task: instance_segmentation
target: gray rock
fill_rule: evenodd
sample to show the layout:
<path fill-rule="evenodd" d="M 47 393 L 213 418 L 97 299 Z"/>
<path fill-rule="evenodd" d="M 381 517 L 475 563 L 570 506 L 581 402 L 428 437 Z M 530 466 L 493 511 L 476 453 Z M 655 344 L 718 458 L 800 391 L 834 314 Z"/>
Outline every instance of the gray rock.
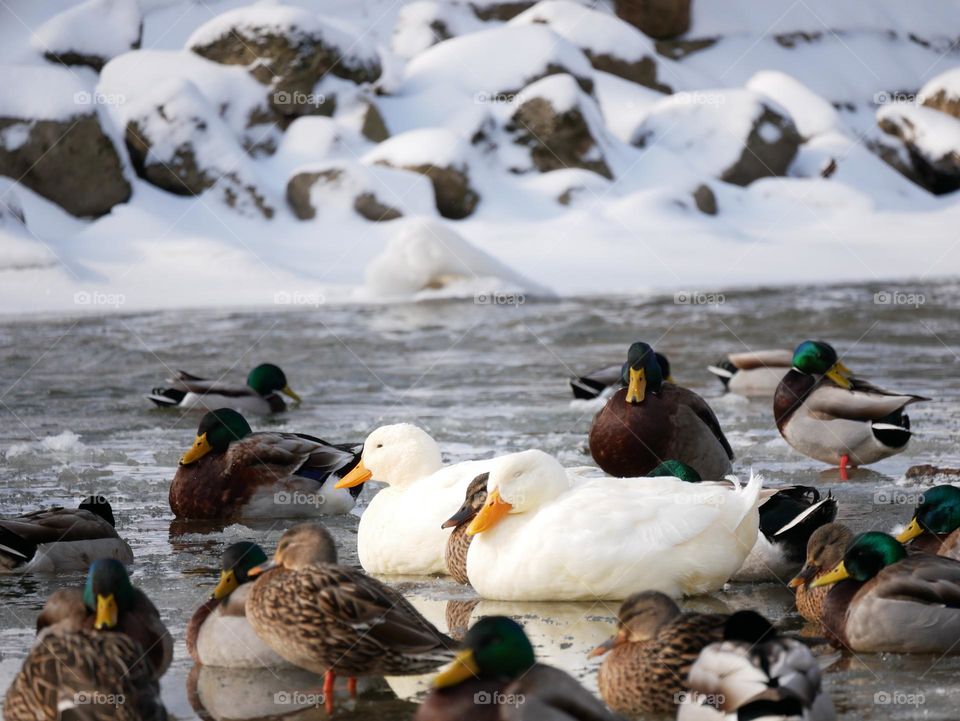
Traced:
<path fill-rule="evenodd" d="M 292 211 L 301 221 L 316 218 L 317 210 L 313 203 L 312 196 L 316 188 L 321 192 L 325 185 L 334 188 L 341 186 L 349 171 L 343 168 L 331 168 L 319 171 L 306 171 L 295 174 L 287 183 L 287 201 Z M 353 200 L 353 208 L 356 213 L 368 220 L 376 222 L 393 220 L 402 217 L 403 213 L 396 208 L 382 202 L 373 191 L 367 190 L 358 193 Z"/>
<path fill-rule="evenodd" d="M 614 0 L 614 5 L 617 15 L 649 36 L 656 39 L 670 39 L 688 31 L 691 21 L 691 0 Z"/>
<path fill-rule="evenodd" d="M 696 206 L 700 212 L 712 216 L 717 214 L 718 208 L 716 197 L 711 188 L 705 184 L 700 184 L 694 191 L 692 195 Z"/>
<path fill-rule="evenodd" d="M 721 174 L 720 179 L 741 186 L 745 186 L 760 178 L 785 175 L 803 140 L 791 119 L 787 118 L 765 104 L 763 111 L 755 121 L 745 143 L 745 147 L 738 160 Z M 776 131 L 776 139 L 766 138 L 772 131 Z"/>
<path fill-rule="evenodd" d="M 423 175 L 431 181 L 434 189 L 437 210 L 444 217 L 451 219 L 464 219 L 473 213 L 480 200 L 479 194 L 470 186 L 468 170 L 466 166 L 453 166 L 441 167 L 430 164 L 412 165 L 404 168 Z"/>
<path fill-rule="evenodd" d="M 919 134 L 917 124 L 922 124 L 926 119 L 922 113 L 935 113 L 935 111 L 917 106 L 914 113 L 887 112 L 878 118 L 878 126 L 885 133 L 898 139 L 903 143 L 909 162 L 909 171 L 904 174 L 932 193 L 938 195 L 950 193 L 960 189 L 960 148 L 954 148 L 938 157 L 932 157 L 916 142 Z"/>

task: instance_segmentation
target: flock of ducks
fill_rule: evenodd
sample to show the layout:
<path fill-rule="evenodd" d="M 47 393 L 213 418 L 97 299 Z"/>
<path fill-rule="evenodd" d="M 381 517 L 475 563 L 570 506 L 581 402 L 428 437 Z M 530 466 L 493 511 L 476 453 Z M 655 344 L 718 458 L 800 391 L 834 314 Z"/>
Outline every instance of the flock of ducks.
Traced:
<path fill-rule="evenodd" d="M 361 445 L 331 443 L 303 433 L 254 432 L 242 414 L 284 410 L 281 392 L 299 401 L 278 366 L 258 365 L 241 388 L 183 373 L 146 396 L 157 405 L 204 410 L 195 439 L 183 456 L 169 487 L 173 516 L 188 519 L 306 518 L 284 531 L 271 557 L 253 541 L 236 542 L 222 551 L 220 578 L 185 628 L 187 650 L 198 665 L 233 669 L 296 668 L 323 675 L 323 701 L 332 714 L 335 676 L 343 676 L 354 695 L 357 677 L 438 674 L 414 716 L 421 721 L 508 719 L 612 719 L 667 714 L 682 719 L 835 719 L 820 673 L 838 657 L 825 644 L 852 652 L 960 653 L 960 488 L 941 486 L 928 490 L 898 537 L 874 531 L 858 534 L 836 521 L 837 499 L 810 486 L 764 487 L 760 477 L 728 478 L 735 457 L 715 414 L 703 397 L 671 381 L 669 361 L 645 343 L 633 343 L 623 365 L 571 380 L 575 396 L 606 399 L 590 429 L 589 448 L 597 467 L 567 468 L 547 452 L 528 450 L 488 459 L 445 465 L 438 442 L 415 424 L 394 424 L 375 429 Z M 87 569 L 86 585 L 53 592 L 37 618 L 37 640 L 6 695 L 3 718 L 14 721 L 78 718 L 166 719 L 158 682 L 172 661 L 172 638 L 148 597 L 132 585 L 126 569 L 134 557 L 117 533 L 109 502 L 94 495 L 75 509 L 47 509 L 0 522 L 0 570 L 14 573 Z M 826 342 L 805 340 L 792 354 L 775 350 L 733 355 L 710 367 L 731 392 L 771 397 L 777 428 L 794 449 L 842 469 L 873 462 L 903 450 L 911 435 L 904 407 L 925 398 L 880 390 L 854 375 Z M 380 575 L 449 575 L 485 599 L 504 601 L 622 601 L 613 636 L 597 647 L 599 701 L 566 671 L 539 663 L 523 627 L 506 616 L 484 616 L 459 639 L 440 631 Z M 791 579 L 798 612 L 817 627 L 822 645 L 785 634 L 753 610 L 724 614 L 683 613 L 673 599 L 720 590 L 729 581 Z M 356 534 L 361 570 L 340 564 L 334 540 L 317 516 L 347 513 L 368 480 L 384 484 L 364 508 Z M 83 700 L 84 695 L 125 701 L 101 704 Z"/>

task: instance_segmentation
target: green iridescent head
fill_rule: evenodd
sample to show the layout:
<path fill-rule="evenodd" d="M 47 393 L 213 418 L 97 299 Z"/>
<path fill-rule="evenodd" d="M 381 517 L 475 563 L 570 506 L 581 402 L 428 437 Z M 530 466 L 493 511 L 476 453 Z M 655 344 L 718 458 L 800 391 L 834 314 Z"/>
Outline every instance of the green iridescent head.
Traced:
<path fill-rule="evenodd" d="M 440 688 L 452 686 L 473 678 L 508 681 L 519 677 L 534 665 L 535 659 L 533 648 L 522 627 L 512 619 L 502 616 L 489 616 L 481 619 L 468 631 L 462 641 L 463 651 L 459 652 L 451 665 L 437 676 L 433 684 Z"/>
<path fill-rule="evenodd" d="M 232 443 L 249 435 L 252 431 L 249 425 L 242 415 L 233 409 L 219 409 L 205 414 L 201 420 L 193 446 L 181 457 L 180 464 L 185 465 L 195 462 L 210 453 L 219 454 L 225 452 Z"/>
<path fill-rule="evenodd" d="M 903 532 L 896 538 L 902 542 L 906 542 L 926 532 L 941 535 L 949 534 L 960 527 L 960 488 L 948 485 L 941 485 L 931 488 L 923 493 L 921 502 L 917 506 L 911 521 Z"/>
<path fill-rule="evenodd" d="M 125 567 L 121 562 L 114 559 L 98 559 L 90 566 L 83 594 L 84 603 L 88 610 L 95 614 L 94 629 L 110 629 L 116 626 L 122 613 L 130 608 L 134 601 L 134 590 Z"/>
<path fill-rule="evenodd" d="M 690 466 L 678 460 L 666 460 L 661 463 L 646 475 L 649 477 L 673 477 L 687 482 L 696 483 L 701 482 L 702 478 L 696 470 Z"/>
<path fill-rule="evenodd" d="M 218 599 L 227 598 L 237 587 L 250 580 L 248 572 L 257 566 L 266 563 L 268 559 L 262 548 L 254 542 L 243 541 L 232 544 L 225 549 L 221 557 L 221 572 L 219 581 L 213 592 L 213 598 Z"/>
<path fill-rule="evenodd" d="M 835 349 L 829 344 L 823 341 L 807 340 L 800 344 L 795 350 L 792 361 L 793 368 L 808 375 L 819 375 L 826 376 L 839 386 L 849 389 L 852 385 L 849 379 L 851 372 L 839 359 Z"/>
<path fill-rule="evenodd" d="M 261 396 L 266 396 L 278 392 L 286 394 L 298 402 L 302 399 L 290 388 L 284 372 L 277 366 L 273 364 L 261 364 L 249 372 L 247 379 L 247 385 L 254 390 Z"/>
<path fill-rule="evenodd" d="M 657 394 L 661 389 L 664 377 L 661 367 L 656 354 L 651 346 L 643 342 L 636 342 L 631 345 L 628 351 L 627 361 L 623 368 L 621 382 L 627 387 L 626 402 L 635 404 L 643 402 L 648 390 Z"/>
<path fill-rule="evenodd" d="M 810 585 L 811 588 L 829 585 L 848 578 L 865 583 L 878 574 L 882 569 L 899 561 L 906 557 L 907 553 L 903 545 L 895 538 L 887 534 L 879 532 L 866 532 L 855 537 L 844 553 L 843 560 L 830 571 L 814 580 Z"/>

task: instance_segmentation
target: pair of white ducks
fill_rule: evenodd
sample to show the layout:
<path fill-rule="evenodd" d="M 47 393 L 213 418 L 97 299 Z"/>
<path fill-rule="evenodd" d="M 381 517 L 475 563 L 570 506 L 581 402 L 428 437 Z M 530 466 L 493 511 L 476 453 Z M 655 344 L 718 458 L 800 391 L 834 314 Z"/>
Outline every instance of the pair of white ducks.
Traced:
<path fill-rule="evenodd" d="M 366 440 L 360 462 L 336 487 L 352 487 L 371 478 L 388 484 L 372 500 L 359 521 L 358 556 L 365 571 L 377 574 L 446 574 L 445 551 L 450 531 L 441 527 L 461 506 L 471 480 L 488 472 L 487 500 L 467 529 L 472 538 L 467 557 L 467 575 L 478 594 L 489 599 L 519 601 L 545 600 L 622 599 L 639 589 L 658 590 L 675 597 L 709 592 L 720 588 L 741 566 L 757 540 L 761 480 L 753 476 L 744 487 L 726 482 L 693 484 L 671 477 L 637 479 L 590 478 L 563 467 L 554 457 L 534 449 L 486 460 L 443 466 L 438 445 L 424 430 L 405 423 L 378 428 Z"/>

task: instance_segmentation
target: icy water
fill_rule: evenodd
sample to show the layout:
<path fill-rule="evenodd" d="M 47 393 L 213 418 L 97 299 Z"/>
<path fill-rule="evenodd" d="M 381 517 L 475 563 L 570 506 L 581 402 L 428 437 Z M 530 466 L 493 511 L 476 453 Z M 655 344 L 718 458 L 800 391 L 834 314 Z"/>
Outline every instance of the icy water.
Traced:
<path fill-rule="evenodd" d="M 81 497 L 98 491 L 113 500 L 119 528 L 135 550 L 134 581 L 154 600 L 177 641 L 175 662 L 163 681 L 164 701 L 176 718 L 243 718 L 294 713 L 300 719 L 327 718 L 323 708 L 300 709 L 288 700 L 309 702 L 320 681 L 305 674 L 195 672 L 183 644 L 184 624 L 215 583 L 217 555 L 226 542 L 251 537 L 270 549 L 287 523 L 223 527 L 173 524 L 166 491 L 178 458 L 193 438 L 198 416 L 154 409 L 141 397 L 173 368 L 242 379 L 251 366 L 268 360 L 281 364 L 304 406 L 274 418 L 252 420 L 255 428 L 309 432 L 334 441 L 361 441 L 370 429 L 387 422 L 415 421 L 436 436 L 449 462 L 535 447 L 554 453 L 570 466 L 589 463 L 585 440 L 596 404 L 571 401 L 568 376 L 620 360 L 630 340 L 645 339 L 671 358 L 675 379 L 709 397 L 735 449 L 738 472 L 760 471 L 771 484 L 804 483 L 831 490 L 841 501 L 841 517 L 859 530 L 888 529 L 910 516 L 905 470 L 916 463 L 960 466 L 960 362 L 960 283 L 727 291 L 720 305 L 675 304 L 673 297 L 577 299 L 498 306 L 451 301 L 376 307 L 325 307 L 297 312 L 164 312 L 97 317 L 0 321 L 0 463 L 4 517 L 52 504 L 75 505 Z M 850 483 L 790 450 L 776 432 L 769 401 L 722 396 L 720 385 L 703 368 L 724 353 L 752 348 L 791 347 L 808 336 L 832 340 L 849 366 L 879 384 L 936 398 L 910 412 L 917 435 L 907 452 L 856 473 Z M 843 719 L 955 719 L 960 661 L 949 658 L 864 655 L 844 658 L 826 674 L 826 682 Z M 593 687 L 596 665 L 584 653 L 608 635 L 617 604 L 476 604 L 471 591 L 444 579 L 391 579 L 437 624 L 506 612 L 525 623 L 543 659 L 562 666 Z M 32 641 L 35 616 L 48 594 L 59 585 L 81 583 L 80 573 L 68 577 L 10 576 L 0 578 L 0 689 L 8 685 Z M 772 584 L 730 586 L 724 592 L 684 602 L 691 609 L 756 608 L 792 630 L 802 627 L 787 588 Z M 366 683 L 357 702 L 338 698 L 337 719 L 403 719 L 411 717 L 417 681 L 391 679 Z M 356 514 L 331 521 L 345 563 L 355 563 Z M 874 303 L 875 292 L 923 293 L 923 304 Z"/>

